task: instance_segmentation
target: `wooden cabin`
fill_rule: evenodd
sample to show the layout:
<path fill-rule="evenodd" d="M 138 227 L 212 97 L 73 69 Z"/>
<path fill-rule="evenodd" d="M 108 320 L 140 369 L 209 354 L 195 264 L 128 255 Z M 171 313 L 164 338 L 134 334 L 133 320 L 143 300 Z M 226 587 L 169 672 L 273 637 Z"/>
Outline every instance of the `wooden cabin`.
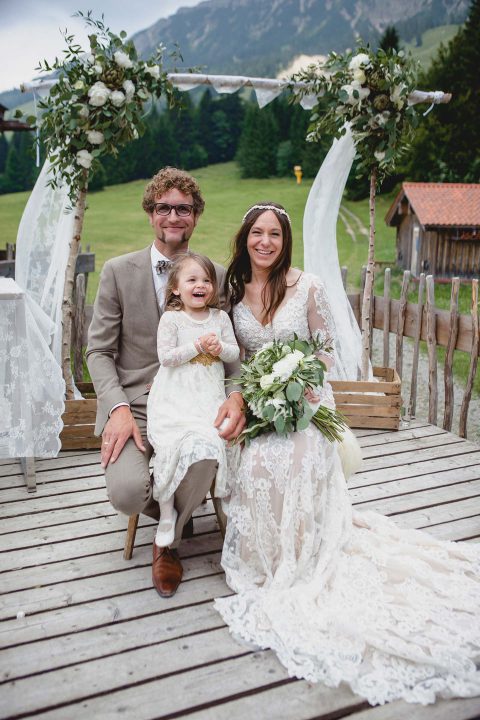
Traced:
<path fill-rule="evenodd" d="M 396 243 L 397 263 L 401 268 L 410 270 L 413 276 L 417 277 L 423 272 L 434 275 L 436 279 L 457 276 L 465 278 L 478 277 L 480 266 L 480 184 L 404 182 L 385 218 L 387 225 L 397 227 Z"/>

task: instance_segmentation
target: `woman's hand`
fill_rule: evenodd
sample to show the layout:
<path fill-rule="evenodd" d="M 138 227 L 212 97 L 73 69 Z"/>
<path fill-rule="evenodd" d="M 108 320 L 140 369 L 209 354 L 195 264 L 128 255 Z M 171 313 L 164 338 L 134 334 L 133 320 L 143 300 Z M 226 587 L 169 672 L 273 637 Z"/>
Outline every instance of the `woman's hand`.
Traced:
<path fill-rule="evenodd" d="M 307 388 L 304 393 L 305 398 L 306 398 L 309 403 L 314 404 L 320 403 L 320 399 L 321 400 L 320 396 L 316 394 L 314 390 L 310 388 Z"/>

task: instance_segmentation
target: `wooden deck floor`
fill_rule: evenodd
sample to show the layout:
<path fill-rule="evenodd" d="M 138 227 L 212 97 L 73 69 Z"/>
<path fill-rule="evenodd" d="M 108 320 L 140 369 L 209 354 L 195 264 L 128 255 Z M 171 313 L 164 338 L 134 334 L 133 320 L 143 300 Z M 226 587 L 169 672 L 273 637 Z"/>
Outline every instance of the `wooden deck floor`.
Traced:
<path fill-rule="evenodd" d="M 181 552 L 185 571 L 184 580 L 174 598 L 163 601 L 151 587 L 150 562 L 154 525 L 147 519 L 141 520 L 132 561 L 121 558 L 127 519 L 117 516 L 107 501 L 97 452 L 70 453 L 53 460 L 37 462 L 38 493 L 27 494 L 18 463 L 0 463 L 0 717 L 5 718 L 39 717 L 52 720 L 101 720 L 118 717 L 132 719 L 188 717 L 192 720 L 242 719 L 329 720 L 346 717 L 356 720 L 466 720 L 480 717 L 480 699 L 446 701 L 424 708 L 400 702 L 372 709 L 346 688 L 331 689 L 290 679 L 271 651 L 255 652 L 234 642 L 212 605 L 212 598 L 229 593 L 220 565 L 221 539 L 210 502 L 196 513 L 195 537 L 182 543 Z M 416 423 L 402 432 L 358 431 L 364 451 L 363 468 L 350 482 L 352 501 L 360 508 L 371 508 L 393 517 L 402 527 L 424 528 L 439 538 L 477 542 L 480 538 L 480 447 L 425 423 Z"/>

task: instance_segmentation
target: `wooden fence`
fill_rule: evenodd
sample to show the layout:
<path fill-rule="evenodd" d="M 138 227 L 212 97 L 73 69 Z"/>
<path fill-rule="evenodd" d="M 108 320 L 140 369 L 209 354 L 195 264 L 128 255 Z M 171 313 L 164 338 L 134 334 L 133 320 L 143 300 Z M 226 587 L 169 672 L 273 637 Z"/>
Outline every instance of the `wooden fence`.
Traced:
<path fill-rule="evenodd" d="M 468 375 L 461 402 L 458 434 L 462 437 L 467 437 L 467 420 L 480 349 L 478 306 L 478 279 L 471 280 L 471 314 L 462 316 L 458 311 L 459 278 L 452 278 L 450 311 L 435 308 L 435 289 L 433 276 L 422 274 L 419 279 L 417 303 L 411 303 L 407 301 L 410 282 L 410 271 L 404 271 L 400 299 L 391 299 L 391 271 L 387 267 L 384 272 L 384 296 L 373 295 L 373 305 L 371 334 L 374 328 L 383 331 L 383 366 L 395 368 L 402 379 L 403 372 L 404 338 L 411 338 L 413 342 L 413 354 L 409 397 L 403 396 L 403 403 L 409 416 L 415 417 L 417 412 L 418 370 L 422 341 L 426 342 L 426 350 L 428 357 L 428 422 L 438 425 L 438 348 L 445 348 L 446 352 L 443 368 L 443 379 L 445 391 L 445 407 L 441 424 L 444 429 L 451 431 L 454 411 L 453 374 L 454 351 L 468 353 L 470 357 Z M 87 341 L 87 333 L 92 314 L 92 306 L 85 305 L 86 282 L 82 273 L 76 278 L 75 299 L 75 309 L 72 352 L 75 382 L 84 381 L 83 366 L 83 350 Z M 359 325 L 362 301 L 362 292 L 347 295 Z M 390 336 L 395 335 L 395 357 L 390 356 Z M 345 288 L 347 277 L 346 268 L 342 268 L 342 276 Z"/>

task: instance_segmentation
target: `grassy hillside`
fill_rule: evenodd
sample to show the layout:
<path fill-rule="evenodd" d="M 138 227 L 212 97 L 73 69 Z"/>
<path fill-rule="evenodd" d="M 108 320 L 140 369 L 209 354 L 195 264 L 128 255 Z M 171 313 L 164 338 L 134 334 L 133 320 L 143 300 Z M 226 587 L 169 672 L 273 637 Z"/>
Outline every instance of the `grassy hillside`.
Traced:
<path fill-rule="evenodd" d="M 266 180 L 242 179 L 234 162 L 199 169 L 194 173 L 200 184 L 206 200 L 206 209 L 195 231 L 192 249 L 206 254 L 223 264 L 228 259 L 231 240 L 247 208 L 258 201 L 274 200 L 285 205 L 291 215 L 294 235 L 294 263 L 301 267 L 303 263 L 302 231 L 303 211 L 312 180 L 297 185 L 294 178 L 274 178 Z M 108 187 L 103 191 L 89 195 L 82 242 L 84 248 L 88 243 L 96 254 L 97 271 L 89 280 L 89 303 L 93 300 L 98 282 L 98 274 L 106 259 L 146 246 L 153 239 L 147 217 L 140 207 L 145 181 L 137 181 L 127 184 Z M 367 258 L 367 238 L 359 235 L 355 243 L 346 232 L 343 223 L 338 223 L 340 262 L 349 267 L 349 282 L 358 286 L 361 266 Z M 15 241 L 18 224 L 29 193 L 17 193 L 0 196 L 0 215 L 2 219 L 2 244 Z M 377 240 L 379 259 L 394 258 L 394 231 L 384 225 L 383 218 L 389 205 L 389 198 L 379 198 Z M 363 222 L 368 223 L 368 202 L 348 203 L 348 207 L 362 216 Z"/>
<path fill-rule="evenodd" d="M 411 52 L 414 58 L 418 60 L 424 69 L 428 69 L 432 59 L 437 52 L 441 43 L 446 45 L 456 34 L 460 26 L 454 24 L 441 26 L 427 30 L 422 35 L 422 41 L 420 45 L 413 43 L 405 43 L 405 51 Z"/>

